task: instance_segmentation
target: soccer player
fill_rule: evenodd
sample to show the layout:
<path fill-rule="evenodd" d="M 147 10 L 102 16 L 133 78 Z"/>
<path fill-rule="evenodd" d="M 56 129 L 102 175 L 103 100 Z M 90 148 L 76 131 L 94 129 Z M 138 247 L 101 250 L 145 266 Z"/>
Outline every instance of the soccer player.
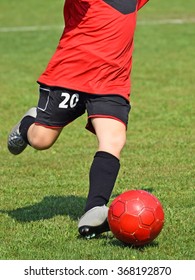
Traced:
<path fill-rule="evenodd" d="M 137 12 L 149 0 L 66 0 L 64 7 L 64 16 L 65 26 L 57 48 L 46 68 L 37 81 L 40 87 L 40 94 L 37 106 L 30 109 L 10 132 L 8 139 L 8 149 L 13 155 L 18 155 L 29 145 L 38 150 L 48 149 L 54 144 L 64 127 L 86 112 L 88 116 L 86 128 L 97 136 L 98 146 L 92 162 L 89 174 L 89 191 L 83 216 L 79 219 L 78 228 L 79 232 L 82 236 L 90 238 L 109 230 L 107 219 L 108 209 L 107 205 L 116 181 L 120 166 L 120 155 L 126 141 L 126 133 L 130 108 L 130 75 L 132 64 L 132 59 L 134 36 L 136 25 Z"/>

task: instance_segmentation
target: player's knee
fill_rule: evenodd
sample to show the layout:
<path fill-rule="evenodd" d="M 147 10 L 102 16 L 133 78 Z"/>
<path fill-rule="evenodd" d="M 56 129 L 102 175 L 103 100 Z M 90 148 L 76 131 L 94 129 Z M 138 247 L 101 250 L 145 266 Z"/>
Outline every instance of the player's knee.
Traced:
<path fill-rule="evenodd" d="M 119 158 L 120 158 L 120 154 L 126 143 L 126 139 L 125 135 L 119 135 L 111 137 L 109 139 L 105 139 L 99 142 L 99 150 L 107 151 L 108 152 Z"/>
<path fill-rule="evenodd" d="M 30 145 L 34 148 L 38 150 L 44 150 L 49 148 L 54 144 L 58 137 L 62 129 L 63 128 L 56 129 L 52 129 L 41 126 L 33 125 L 29 128 L 28 133 L 28 140 Z"/>
<path fill-rule="evenodd" d="M 124 147 L 126 143 L 126 136 L 124 135 L 118 135 L 114 137 L 111 139 L 111 146 L 119 152 L 121 152 Z"/>
<path fill-rule="evenodd" d="M 29 141 L 30 145 L 34 148 L 38 150 L 44 150 L 48 149 L 52 146 L 54 142 L 52 138 L 51 140 L 47 135 L 43 136 L 44 135 L 40 136 L 35 136 L 31 137 L 31 139 Z"/>

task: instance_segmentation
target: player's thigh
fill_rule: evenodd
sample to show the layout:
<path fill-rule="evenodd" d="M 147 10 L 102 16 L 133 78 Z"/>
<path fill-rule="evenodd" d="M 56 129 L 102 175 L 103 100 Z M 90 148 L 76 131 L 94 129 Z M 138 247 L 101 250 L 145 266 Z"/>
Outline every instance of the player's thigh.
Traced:
<path fill-rule="evenodd" d="M 120 122 L 122 122 L 125 126 L 127 129 L 129 113 L 131 108 L 131 107 L 128 101 L 122 97 L 118 95 L 89 95 L 86 99 L 86 107 L 88 115 L 88 122 L 86 128 L 92 132 L 96 133 L 92 124 L 91 121 L 94 118 L 105 118 L 117 120 Z"/>
<path fill-rule="evenodd" d="M 91 97 L 87 100 L 88 124 L 87 128 L 96 134 L 99 144 L 99 150 L 103 150 L 111 153 L 115 155 L 119 156 L 120 152 L 124 146 L 126 141 L 126 133 L 128 122 L 128 118 L 130 110 L 130 106 L 129 102 L 120 96 L 116 95 L 109 95 L 105 96 L 97 96 Z"/>
<path fill-rule="evenodd" d="M 96 117 L 98 118 L 93 118 L 91 121 L 96 133 L 97 138 L 99 143 L 99 150 L 106 151 L 118 157 L 120 156 L 120 153 L 124 146 L 126 142 L 126 127 L 124 123 L 118 120 L 110 118 L 103 117 Z"/>
<path fill-rule="evenodd" d="M 73 121 L 80 116 L 85 113 L 85 105 L 82 94 L 68 89 L 53 87 L 49 87 L 41 84 L 40 89 L 40 95 L 38 104 L 37 109 L 37 116 L 35 120 L 35 124 L 31 126 L 28 132 L 28 137 L 30 144 L 34 147 L 38 149 L 45 149 L 51 146 L 57 139 L 61 132 L 64 127 Z"/>
<path fill-rule="evenodd" d="M 36 124 L 51 128 L 57 128 L 65 126 L 80 116 L 85 113 L 85 106 L 83 94 L 81 92 L 77 92 L 73 90 L 63 88 L 53 87 L 48 87 L 44 85 L 40 85 L 40 95 L 38 104 L 37 109 L 37 117 L 35 121 Z"/>

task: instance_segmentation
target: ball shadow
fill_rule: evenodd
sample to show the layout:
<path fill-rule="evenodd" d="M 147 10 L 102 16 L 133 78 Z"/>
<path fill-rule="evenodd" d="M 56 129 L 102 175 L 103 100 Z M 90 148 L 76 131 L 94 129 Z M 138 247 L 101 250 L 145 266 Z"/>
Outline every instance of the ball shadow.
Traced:
<path fill-rule="evenodd" d="M 143 252 L 146 248 L 153 247 L 158 247 L 159 245 L 160 244 L 156 241 L 152 241 L 151 243 L 144 245 L 140 246 L 136 246 L 122 242 L 119 240 L 114 238 L 114 236 L 109 240 L 108 244 L 112 245 L 110 246 L 125 248 L 129 248 L 137 251 L 141 251 Z"/>

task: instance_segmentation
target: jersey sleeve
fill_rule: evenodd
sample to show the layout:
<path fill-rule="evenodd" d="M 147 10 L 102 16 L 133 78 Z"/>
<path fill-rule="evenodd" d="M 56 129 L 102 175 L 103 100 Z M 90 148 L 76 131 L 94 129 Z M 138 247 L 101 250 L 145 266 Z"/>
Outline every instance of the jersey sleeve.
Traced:
<path fill-rule="evenodd" d="M 149 0 L 138 0 L 138 10 L 142 8 Z"/>

